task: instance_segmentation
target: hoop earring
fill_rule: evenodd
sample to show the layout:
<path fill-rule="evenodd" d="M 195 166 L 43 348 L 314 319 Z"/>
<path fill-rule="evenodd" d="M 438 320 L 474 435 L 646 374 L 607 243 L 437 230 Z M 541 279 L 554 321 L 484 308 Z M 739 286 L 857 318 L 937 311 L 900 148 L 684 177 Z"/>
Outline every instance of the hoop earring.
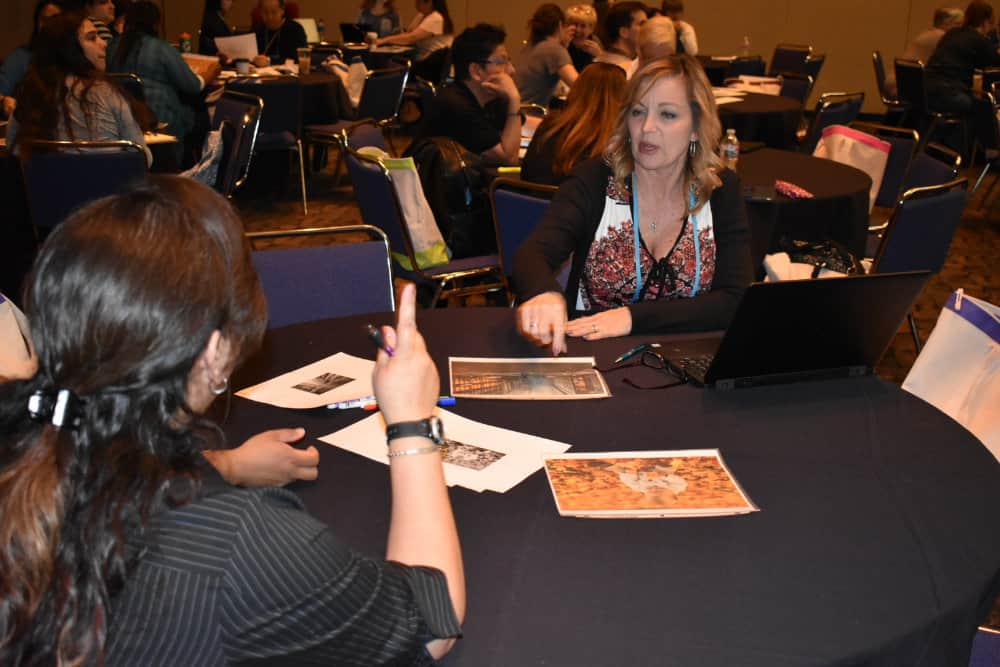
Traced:
<path fill-rule="evenodd" d="M 698 148 L 698 141 L 689 141 L 689 155 L 692 159 L 697 154 Z"/>
<path fill-rule="evenodd" d="M 216 396 L 224 394 L 228 389 L 228 377 L 224 377 L 221 387 L 210 386 L 210 391 Z"/>

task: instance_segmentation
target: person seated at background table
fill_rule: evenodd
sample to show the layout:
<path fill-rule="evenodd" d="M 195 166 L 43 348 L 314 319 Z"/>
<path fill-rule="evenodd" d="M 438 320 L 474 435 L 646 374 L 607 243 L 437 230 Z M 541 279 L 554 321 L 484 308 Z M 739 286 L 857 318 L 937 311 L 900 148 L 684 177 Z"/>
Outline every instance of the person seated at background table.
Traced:
<path fill-rule="evenodd" d="M 654 60 L 639 70 L 627 85 L 624 104 L 604 156 L 581 163 L 559 189 L 542 220 L 516 254 L 513 272 L 514 289 L 521 304 L 516 313 L 517 327 L 524 337 L 557 353 L 566 352 L 565 335 L 593 340 L 623 335 L 725 329 L 746 287 L 752 280 L 747 217 L 737 175 L 723 167 L 717 152 L 721 131 L 711 87 L 699 63 L 686 55 Z M 572 266 L 565 296 L 556 280 L 557 272 L 572 254 Z M 567 321 L 567 297 L 573 313 L 584 315 Z"/>
<path fill-rule="evenodd" d="M 921 33 L 908 43 L 901 58 L 912 60 L 918 60 L 926 65 L 929 61 L 941 38 L 948 31 L 963 24 L 964 12 L 960 8 L 936 8 L 933 18 L 933 27 Z M 897 88 L 894 69 L 890 67 L 886 74 L 886 88 L 892 95 L 896 94 Z"/>
<path fill-rule="evenodd" d="M 674 55 L 676 42 L 676 36 L 674 24 L 667 16 L 654 16 L 646 21 L 640 29 L 637 46 L 637 57 L 626 74 L 630 77 L 641 67 L 653 59 Z"/>
<path fill-rule="evenodd" d="M 308 46 L 307 38 L 303 26 L 296 21 L 286 17 L 284 0 L 259 0 L 258 5 L 262 21 L 254 27 L 259 55 L 253 59 L 253 64 L 262 67 L 272 64 L 281 64 L 288 60 L 297 61 L 297 50 Z"/>
<path fill-rule="evenodd" d="M 559 185 L 577 164 L 584 160 L 602 156 L 621 108 L 626 82 L 625 74 L 620 67 L 607 63 L 594 63 L 583 71 L 568 95 L 565 108 L 551 111 L 536 130 L 522 162 L 521 176 L 523 180 L 553 185 Z"/>
<path fill-rule="evenodd" d="M 579 74 L 588 65 L 602 52 L 602 47 L 594 32 L 597 20 L 597 15 L 592 5 L 571 5 L 565 12 L 567 24 L 572 30 L 572 38 L 567 47 L 574 66 Z"/>
<path fill-rule="evenodd" d="M 213 80 L 222 69 L 217 62 L 210 68 L 205 80 L 194 73 L 177 50 L 168 43 L 158 37 L 161 19 L 159 7 L 149 0 L 139 0 L 130 7 L 126 20 L 125 32 L 110 47 L 109 71 L 133 73 L 142 78 L 145 102 L 161 122 L 166 123 L 164 132 L 178 138 L 177 150 L 181 150 L 187 141 L 200 146 L 202 137 L 190 136 L 196 124 L 196 111 L 181 97 L 198 95 L 208 81 Z"/>
<path fill-rule="evenodd" d="M 637 56 L 637 48 L 638 34 L 642 25 L 647 19 L 646 7 L 642 3 L 629 0 L 616 3 L 610 7 L 604 21 L 604 31 L 608 38 L 603 53 L 595 58 L 595 61 L 612 63 L 621 67 L 627 72 L 630 66 Z"/>
<path fill-rule="evenodd" d="M 7 130 L 7 141 L 14 152 L 26 158 L 31 152 L 27 140 L 69 140 L 104 141 L 127 140 L 142 146 L 151 164 L 152 157 L 146 145 L 136 109 L 122 92 L 104 78 L 107 44 L 99 35 L 93 23 L 80 12 L 67 12 L 49 18 L 38 35 L 32 61 L 19 90 L 18 104 Z"/>
<path fill-rule="evenodd" d="M 681 19 L 685 8 L 682 0 L 663 0 L 661 7 L 662 13 L 673 21 L 676 35 L 674 52 L 680 54 L 686 54 L 694 56 L 698 54 L 698 44 L 695 30 L 691 24 Z"/>
<path fill-rule="evenodd" d="M 400 32 L 400 18 L 394 6 L 394 0 L 362 0 L 359 13 L 356 18 L 355 23 L 369 26 L 368 31 L 375 32 L 378 37 L 388 36 Z"/>
<path fill-rule="evenodd" d="M 417 132 L 416 139 L 441 136 L 450 137 L 471 152 L 482 155 L 487 162 L 495 164 L 517 164 L 522 120 L 520 112 L 521 97 L 511 75 L 514 70 L 505 46 L 506 34 L 502 27 L 481 23 L 465 30 L 455 38 L 452 48 L 452 59 L 456 80 L 439 90 Z"/>
<path fill-rule="evenodd" d="M 233 0 L 206 0 L 203 12 L 201 28 L 199 38 L 199 53 L 206 55 L 215 55 L 219 53 L 215 41 L 215 37 L 225 37 L 233 35 L 231 27 L 226 20 L 226 14 L 232 8 Z"/>
<path fill-rule="evenodd" d="M 0 64 L 0 118 L 8 118 L 13 111 L 17 101 L 13 96 L 25 74 L 31 61 L 31 55 L 38 35 L 45 20 L 60 13 L 62 9 L 60 2 L 53 0 L 39 0 L 34 8 L 32 26 L 32 33 L 29 39 L 25 44 L 14 49 Z"/>
<path fill-rule="evenodd" d="M 0 384 L 0 451 L 0 513 L 4 518 L 5 547 L 0 554 L 0 660 L 5 665 L 57 663 L 140 665 L 173 657 L 183 663 L 300 662 L 314 664 L 426 664 L 448 651 L 461 631 L 465 593 L 461 552 L 443 475 L 440 451 L 427 437 L 412 435 L 387 442 L 393 502 L 384 561 L 354 552 L 325 525 L 306 514 L 297 495 L 277 488 L 249 489 L 230 486 L 207 464 L 201 452 L 222 440 L 221 431 L 202 416 L 237 365 L 258 347 L 266 327 L 266 304 L 238 218 L 226 201 L 207 187 L 180 177 L 154 177 L 127 192 L 89 204 L 56 228 L 43 247 L 32 274 L 26 305 L 39 362 L 33 377 Z M 439 390 L 438 374 L 415 324 L 415 289 L 409 284 L 401 294 L 397 327 L 382 330 L 395 356 L 379 351 L 372 382 L 387 424 L 419 421 L 432 415 Z"/>
<path fill-rule="evenodd" d="M 120 35 L 124 32 L 125 26 L 125 18 L 129 9 L 134 2 L 134 0 L 115 0 L 115 17 L 112 28 L 115 35 Z"/>
<path fill-rule="evenodd" d="M 113 0 L 84 0 L 83 4 L 83 8 L 86 15 L 96 28 L 100 37 L 106 42 L 110 42 L 115 35 L 112 29 L 115 19 L 115 6 Z"/>
<path fill-rule="evenodd" d="M 375 41 L 377 46 L 388 45 L 413 46 L 415 65 L 425 60 L 433 53 L 449 46 L 454 29 L 447 5 L 446 0 L 414 0 L 417 13 L 404 32 L 379 38 Z"/>
<path fill-rule="evenodd" d="M 571 86 L 579 75 L 564 44 L 569 41 L 564 15 L 560 7 L 550 2 L 540 6 L 534 13 L 529 22 L 530 35 L 528 44 L 522 49 L 514 76 L 522 101 L 526 103 L 533 103 L 548 107 L 559 83 Z"/>

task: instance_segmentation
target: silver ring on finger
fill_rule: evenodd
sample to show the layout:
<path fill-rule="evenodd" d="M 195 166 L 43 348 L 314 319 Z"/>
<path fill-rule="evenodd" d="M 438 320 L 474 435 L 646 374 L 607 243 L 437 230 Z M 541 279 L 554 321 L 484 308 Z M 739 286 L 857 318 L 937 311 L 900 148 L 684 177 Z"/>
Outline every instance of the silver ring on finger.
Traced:
<path fill-rule="evenodd" d="M 593 334 L 597 334 L 599 330 L 597 325 L 592 325 L 592 332 Z"/>

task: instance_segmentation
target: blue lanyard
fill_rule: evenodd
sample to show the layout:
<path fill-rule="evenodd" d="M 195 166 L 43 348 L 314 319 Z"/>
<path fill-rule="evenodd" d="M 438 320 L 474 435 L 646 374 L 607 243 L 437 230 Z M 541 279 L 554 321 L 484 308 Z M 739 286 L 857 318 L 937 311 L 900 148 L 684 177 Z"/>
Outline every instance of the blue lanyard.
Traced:
<path fill-rule="evenodd" d="M 643 282 L 640 258 L 639 220 L 637 183 L 634 172 L 631 177 L 632 191 L 632 199 L 631 203 L 633 223 L 634 241 L 634 255 L 636 278 L 636 287 L 630 303 L 636 303 L 639 299 L 643 286 Z M 699 230 L 697 229 L 692 215 L 689 215 L 689 220 L 692 226 L 692 230 L 695 258 L 695 275 L 692 290 L 692 296 L 696 295 L 700 288 L 701 271 Z M 696 202 L 694 186 L 689 191 L 689 210 L 694 210 Z"/>

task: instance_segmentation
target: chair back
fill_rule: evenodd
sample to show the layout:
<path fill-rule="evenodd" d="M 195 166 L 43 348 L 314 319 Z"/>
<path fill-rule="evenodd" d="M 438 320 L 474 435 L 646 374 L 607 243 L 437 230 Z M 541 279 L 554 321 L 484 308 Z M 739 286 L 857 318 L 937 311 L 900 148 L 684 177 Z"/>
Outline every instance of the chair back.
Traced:
<path fill-rule="evenodd" d="M 318 70 L 326 59 L 332 55 L 343 61 L 344 59 L 341 49 L 333 45 L 320 43 L 311 46 L 310 56 L 311 66 L 313 70 Z"/>
<path fill-rule="evenodd" d="M 961 157 L 958 153 L 946 147 L 936 144 L 928 144 L 923 150 L 914 155 L 909 168 L 904 177 L 902 188 L 904 192 L 913 189 L 943 184 L 956 179 L 962 162 Z"/>
<path fill-rule="evenodd" d="M 872 51 L 872 60 L 877 86 L 883 103 L 888 105 L 897 101 L 896 97 L 890 94 L 888 89 L 884 61 L 879 50 Z"/>
<path fill-rule="evenodd" d="M 902 191 L 904 178 L 909 168 L 919 141 L 919 135 L 915 130 L 862 122 L 853 122 L 851 127 L 882 139 L 890 144 L 890 150 L 885 169 L 881 186 L 874 202 L 875 206 L 890 208 L 895 206 Z"/>
<path fill-rule="evenodd" d="M 343 130 L 349 147 L 354 150 L 370 146 L 376 147 L 388 153 L 390 153 L 382 128 L 373 120 L 368 119 L 356 122 Z"/>
<path fill-rule="evenodd" d="M 409 73 L 408 65 L 379 70 L 372 70 L 367 73 L 358 107 L 358 118 L 370 118 L 380 123 L 386 123 L 394 121 L 397 116 Z"/>
<path fill-rule="evenodd" d="M 726 72 L 725 78 L 736 78 L 743 75 L 750 76 L 763 76 L 765 73 L 765 64 L 763 58 L 759 55 L 738 57 L 731 62 Z"/>
<path fill-rule="evenodd" d="M 911 60 L 896 58 L 894 62 L 897 88 L 897 100 L 907 106 L 907 115 L 909 119 L 920 118 L 925 114 L 927 107 L 925 74 L 924 65 L 918 60 Z"/>
<path fill-rule="evenodd" d="M 114 73 L 108 72 L 104 76 L 118 85 L 130 95 L 131 97 L 140 102 L 146 102 L 143 79 L 134 73 Z"/>
<path fill-rule="evenodd" d="M 1000 662 L 1000 631 L 989 627 L 980 626 L 974 636 L 970 659 L 968 667 L 996 667 Z"/>
<path fill-rule="evenodd" d="M 857 92 L 853 93 L 824 93 L 817 104 L 814 116 L 801 151 L 812 154 L 822 135 L 823 130 L 832 125 L 848 125 L 856 120 L 860 112 L 864 98 L 864 92 Z"/>
<path fill-rule="evenodd" d="M 142 147 L 130 141 L 91 142 L 87 141 L 51 141 L 36 140 L 24 143 L 31 145 L 27 158 L 22 160 L 22 169 L 29 209 L 36 229 L 51 229 L 79 207 L 93 200 L 123 191 L 132 183 L 145 177 L 147 172 L 146 154 Z"/>
<path fill-rule="evenodd" d="M 244 183 L 248 175 L 254 147 L 259 127 L 263 103 L 259 97 L 226 89 L 216 103 L 213 121 L 213 129 L 222 129 L 224 145 L 222 162 L 220 163 L 216 188 L 223 196 L 230 197 Z"/>
<path fill-rule="evenodd" d="M 270 329 L 303 322 L 368 313 L 392 312 L 395 308 L 388 239 L 382 231 L 369 225 L 354 225 L 341 227 L 256 232 L 247 234 L 253 248 L 252 261 L 259 276 L 268 304 Z M 300 247 L 266 247 L 277 241 L 314 241 L 318 243 Z"/>
<path fill-rule="evenodd" d="M 812 85 L 812 78 L 804 74 L 793 72 L 783 72 L 779 74 L 781 81 L 779 95 L 785 97 L 795 100 L 804 105 L 810 93 Z"/>
<path fill-rule="evenodd" d="M 226 89 L 258 97 L 263 104 L 258 134 L 274 136 L 289 133 L 296 139 L 301 135 L 301 85 L 297 77 L 288 76 L 278 77 L 242 78 L 232 80 L 226 84 Z"/>
<path fill-rule="evenodd" d="M 812 51 L 812 47 L 808 45 L 782 44 L 778 44 L 775 48 L 772 57 L 769 72 L 769 76 L 774 76 L 786 72 L 806 74 L 805 62 Z"/>
<path fill-rule="evenodd" d="M 967 179 L 961 178 L 939 185 L 908 190 L 894 210 L 875 256 L 871 273 L 884 273 L 928 270 L 936 273 L 943 267 L 953 237 L 968 199 Z"/>
<path fill-rule="evenodd" d="M 497 178 L 491 185 L 489 191 L 501 266 L 505 276 L 511 275 L 513 259 L 519 247 L 541 220 L 548 208 L 551 198 L 559 188 L 508 178 Z"/>
<path fill-rule="evenodd" d="M 814 85 L 818 77 L 820 72 L 825 62 L 826 54 L 810 54 L 805 60 L 803 72 L 811 77 Z"/>

